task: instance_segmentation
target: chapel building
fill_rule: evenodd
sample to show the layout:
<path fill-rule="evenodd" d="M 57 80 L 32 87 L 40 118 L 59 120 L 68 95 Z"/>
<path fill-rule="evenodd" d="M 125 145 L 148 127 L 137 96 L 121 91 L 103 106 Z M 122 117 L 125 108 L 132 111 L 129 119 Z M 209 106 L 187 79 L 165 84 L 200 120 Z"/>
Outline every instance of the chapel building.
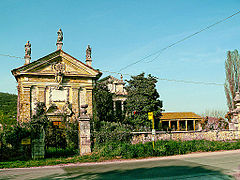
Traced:
<path fill-rule="evenodd" d="M 84 63 L 62 50 L 63 40 L 63 33 L 59 28 L 57 42 L 57 50 L 35 61 L 31 62 L 31 45 L 29 40 L 25 46 L 25 64 L 18 68 L 11 70 L 18 84 L 17 87 L 18 91 L 17 116 L 18 121 L 23 122 L 29 121 L 35 113 L 36 103 L 41 102 L 45 103 L 47 114 L 50 120 L 58 122 L 62 120 L 63 114 L 66 115 L 69 120 L 77 119 L 80 115 L 80 111 L 81 105 L 87 104 L 87 115 L 92 116 L 92 93 L 93 87 L 97 79 L 99 79 L 102 73 L 92 67 L 91 49 L 89 44 L 86 51 L 86 59 Z"/>

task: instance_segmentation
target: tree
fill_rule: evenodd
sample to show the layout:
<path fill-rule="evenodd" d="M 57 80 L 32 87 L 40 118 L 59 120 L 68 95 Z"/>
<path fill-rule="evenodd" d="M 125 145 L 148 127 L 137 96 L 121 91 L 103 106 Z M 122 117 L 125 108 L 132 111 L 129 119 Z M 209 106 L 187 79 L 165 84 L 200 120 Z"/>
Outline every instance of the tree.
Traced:
<path fill-rule="evenodd" d="M 204 117 L 208 116 L 209 117 L 224 118 L 225 118 L 225 117 L 227 113 L 227 111 L 225 110 L 211 109 L 206 109 L 208 110 L 204 110 L 206 111 L 202 113 L 201 116 Z"/>
<path fill-rule="evenodd" d="M 102 121 L 106 121 L 111 122 L 115 121 L 113 107 L 112 93 L 110 93 L 107 87 L 107 85 L 101 82 L 97 82 L 93 90 L 93 113 L 94 129 L 96 130 L 99 128 L 101 120 Z"/>
<path fill-rule="evenodd" d="M 160 117 L 162 109 L 162 101 L 159 100 L 159 93 L 158 93 L 156 88 L 157 78 L 149 74 L 146 78 L 144 73 L 142 73 L 136 76 L 132 76 L 130 80 L 128 82 L 128 86 L 127 84 L 126 89 L 128 93 L 125 108 L 126 108 L 127 118 L 126 116 L 126 121 L 134 126 L 138 129 L 142 126 L 150 127 L 150 120 L 149 122 L 147 113 L 150 112 L 154 112 L 155 119 L 159 117 Z"/>
<path fill-rule="evenodd" d="M 32 117 L 30 123 L 30 124 L 32 135 L 35 138 L 39 138 L 39 137 L 42 132 L 42 130 L 45 130 L 47 128 L 49 121 L 46 114 L 46 108 L 45 103 L 41 102 L 38 102 L 36 105 L 35 112 L 36 112 Z"/>
<path fill-rule="evenodd" d="M 227 56 L 227 58 L 225 62 L 225 71 L 226 75 L 225 86 L 225 92 L 227 100 L 227 103 L 229 110 L 230 111 L 236 108 L 233 102 L 234 97 L 236 92 L 239 91 L 239 87 L 240 83 L 239 84 L 240 68 L 240 64 L 239 55 L 237 50 L 233 50 L 235 51 L 228 51 Z"/>

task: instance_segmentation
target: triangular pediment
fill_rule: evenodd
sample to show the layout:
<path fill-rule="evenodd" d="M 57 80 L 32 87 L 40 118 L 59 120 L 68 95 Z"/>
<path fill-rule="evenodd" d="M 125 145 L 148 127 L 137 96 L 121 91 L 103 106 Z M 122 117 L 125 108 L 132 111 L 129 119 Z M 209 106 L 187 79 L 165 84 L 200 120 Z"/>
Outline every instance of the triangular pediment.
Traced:
<path fill-rule="evenodd" d="M 12 72 L 15 76 L 23 74 L 42 75 L 55 75 L 56 73 L 56 66 L 61 65 L 64 70 L 64 75 L 67 76 L 79 76 L 96 77 L 102 74 L 98 71 L 80 61 L 61 50 L 59 50 L 50 54 L 31 63 L 13 70 Z"/>

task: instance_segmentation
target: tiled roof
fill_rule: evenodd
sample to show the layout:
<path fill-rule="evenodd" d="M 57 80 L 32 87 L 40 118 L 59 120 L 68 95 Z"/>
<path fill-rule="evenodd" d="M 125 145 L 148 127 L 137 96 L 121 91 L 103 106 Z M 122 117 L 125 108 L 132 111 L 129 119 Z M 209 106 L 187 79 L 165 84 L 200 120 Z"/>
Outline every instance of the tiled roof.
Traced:
<path fill-rule="evenodd" d="M 171 112 L 167 113 L 162 113 L 161 120 L 165 120 L 178 119 L 202 119 L 202 117 L 192 112 Z"/>

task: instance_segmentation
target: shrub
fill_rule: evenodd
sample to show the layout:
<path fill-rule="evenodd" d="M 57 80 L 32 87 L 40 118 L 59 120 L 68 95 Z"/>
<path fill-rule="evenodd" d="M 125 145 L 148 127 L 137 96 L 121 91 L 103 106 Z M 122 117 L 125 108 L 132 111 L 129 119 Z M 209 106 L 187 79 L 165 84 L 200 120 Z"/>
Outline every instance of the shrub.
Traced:
<path fill-rule="evenodd" d="M 72 156 L 78 154 L 78 150 L 73 148 L 72 149 L 70 148 L 65 148 L 67 149 L 62 148 L 58 148 L 51 147 L 47 148 L 45 154 L 46 152 L 46 158 L 51 158 L 49 157 L 53 158 L 62 157 L 67 157 Z"/>
<path fill-rule="evenodd" d="M 23 138 L 30 137 L 30 129 L 25 125 L 27 124 L 16 124 L 18 125 L 7 127 L 6 126 L 4 130 L 0 132 L 0 160 L 2 161 L 20 159 L 24 159 L 28 158 L 26 153 L 30 153 L 28 147 L 23 146 L 21 145 L 21 141 Z"/>
<path fill-rule="evenodd" d="M 113 122 L 106 122 L 102 121 L 101 123 L 101 127 L 99 131 L 94 131 L 92 135 L 92 139 L 94 139 L 94 146 L 102 146 L 107 143 L 116 142 L 114 143 L 130 142 L 130 141 L 132 137 L 130 131 L 131 133 L 131 129 L 129 125 Z"/>

